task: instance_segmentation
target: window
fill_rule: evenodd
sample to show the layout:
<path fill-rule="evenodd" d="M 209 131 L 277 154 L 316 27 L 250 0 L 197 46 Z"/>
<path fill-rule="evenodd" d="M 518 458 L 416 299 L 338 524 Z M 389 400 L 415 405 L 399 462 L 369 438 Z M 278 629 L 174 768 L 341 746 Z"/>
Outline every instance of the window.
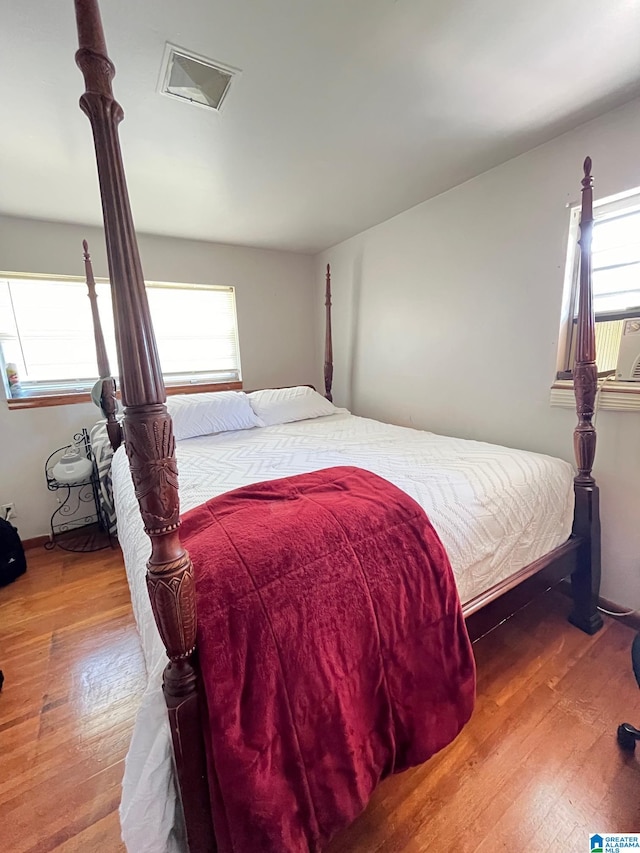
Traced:
<path fill-rule="evenodd" d="M 627 319 L 640 317 L 640 193 L 635 191 L 612 200 L 594 205 L 594 223 L 592 247 L 592 276 L 596 322 L 596 359 L 599 374 L 616 370 L 624 326 Z M 575 358 L 575 335 L 578 301 L 579 251 L 577 244 L 579 216 L 579 206 L 572 210 L 567 268 L 570 279 L 569 309 L 566 313 L 566 342 L 564 363 L 560 365 L 559 378 L 570 378 Z"/>
<path fill-rule="evenodd" d="M 91 313 L 84 280 L 34 277 L 0 278 L 0 354 L 9 397 L 20 397 L 89 391 L 98 377 Z M 237 381 L 241 378 L 234 288 L 148 282 L 147 292 L 166 385 Z M 113 319 L 109 283 L 102 281 L 97 283 L 98 304 L 111 367 L 115 373 L 117 365 Z"/>

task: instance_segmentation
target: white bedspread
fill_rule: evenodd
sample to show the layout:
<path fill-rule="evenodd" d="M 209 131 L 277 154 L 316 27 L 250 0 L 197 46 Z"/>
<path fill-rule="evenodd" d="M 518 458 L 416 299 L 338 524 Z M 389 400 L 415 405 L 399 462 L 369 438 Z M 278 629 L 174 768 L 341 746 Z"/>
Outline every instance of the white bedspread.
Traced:
<path fill-rule="evenodd" d="M 423 507 L 438 532 L 449 555 L 463 603 L 561 544 L 570 535 L 573 516 L 572 468 L 568 463 L 543 455 L 392 426 L 342 413 L 301 422 L 190 439 L 177 443 L 182 512 L 187 511 L 214 496 L 246 484 L 269 480 L 337 465 L 354 465 L 375 472 L 401 488 Z M 123 448 L 113 458 L 113 478 L 120 539 L 149 678 L 137 720 L 126 765 L 121 810 L 123 837 L 130 853 L 172 853 L 183 849 L 174 827 L 176 802 L 171 761 L 170 736 L 161 688 L 161 674 L 167 659 L 154 622 L 145 584 L 145 565 L 151 548 L 143 530 Z"/>

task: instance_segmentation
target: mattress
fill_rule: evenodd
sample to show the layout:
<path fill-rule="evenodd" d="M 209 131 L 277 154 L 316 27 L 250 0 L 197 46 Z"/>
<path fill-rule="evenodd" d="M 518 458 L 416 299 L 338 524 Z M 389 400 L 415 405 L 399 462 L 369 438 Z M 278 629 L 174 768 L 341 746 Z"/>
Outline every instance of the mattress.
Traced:
<path fill-rule="evenodd" d="M 219 494 L 241 486 L 338 465 L 355 465 L 384 477 L 415 499 L 427 513 L 448 553 L 463 604 L 563 543 L 570 535 L 573 516 L 573 470 L 568 463 L 552 457 L 380 423 L 343 412 L 334 415 L 287 424 L 200 437 L 177 442 L 181 505 L 183 513 Z M 183 848 L 176 811 L 169 728 L 161 688 L 161 675 L 167 658 L 154 621 L 146 589 L 145 568 L 151 547 L 143 529 L 123 447 L 114 455 L 112 473 L 120 539 L 149 680 L 138 714 L 125 770 L 121 811 L 123 838 L 130 853 L 176 853 Z"/>

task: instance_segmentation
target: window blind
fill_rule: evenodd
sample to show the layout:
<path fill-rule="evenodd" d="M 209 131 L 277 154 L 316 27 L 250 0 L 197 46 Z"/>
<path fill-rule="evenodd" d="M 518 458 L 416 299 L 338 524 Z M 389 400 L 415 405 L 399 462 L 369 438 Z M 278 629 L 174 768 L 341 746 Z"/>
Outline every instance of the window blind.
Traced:
<path fill-rule="evenodd" d="M 208 378 L 236 380 L 240 378 L 240 360 L 237 331 L 235 296 L 233 288 L 221 288 L 152 284 L 147 287 L 150 308 L 158 343 L 160 359 L 164 375 L 176 382 L 187 381 L 202 381 Z"/>
<path fill-rule="evenodd" d="M 20 385 L 13 393 L 30 394 L 62 393 L 89 389 L 98 377 L 90 306 L 85 283 L 81 281 L 33 278 L 0 280 L 0 344 L 5 370 L 7 364 L 15 364 Z M 231 381 L 241 378 L 234 289 L 229 287 L 147 283 L 147 292 L 166 384 Z M 99 282 L 97 288 L 99 310 L 112 372 L 117 370 L 114 327 L 109 283 Z"/>
<path fill-rule="evenodd" d="M 606 312 L 621 312 L 640 307 L 640 210 L 634 211 L 596 220 L 593 231 L 592 252 L 592 276 L 594 295 L 594 308 L 597 315 Z"/>

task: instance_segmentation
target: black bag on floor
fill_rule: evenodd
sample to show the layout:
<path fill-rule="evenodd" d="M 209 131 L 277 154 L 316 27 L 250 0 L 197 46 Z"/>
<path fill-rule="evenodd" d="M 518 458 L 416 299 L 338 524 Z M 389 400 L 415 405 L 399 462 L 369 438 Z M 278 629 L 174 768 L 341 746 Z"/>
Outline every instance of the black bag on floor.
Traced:
<path fill-rule="evenodd" d="M 15 580 L 26 571 L 26 560 L 24 550 L 17 529 L 7 521 L 0 519 L 0 587 L 5 586 Z"/>

